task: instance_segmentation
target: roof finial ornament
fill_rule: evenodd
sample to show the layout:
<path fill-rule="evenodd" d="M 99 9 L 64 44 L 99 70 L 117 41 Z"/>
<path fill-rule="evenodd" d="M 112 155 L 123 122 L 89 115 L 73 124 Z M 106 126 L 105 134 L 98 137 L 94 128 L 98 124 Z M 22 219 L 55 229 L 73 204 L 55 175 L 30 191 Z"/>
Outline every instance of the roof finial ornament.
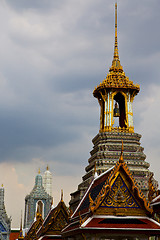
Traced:
<path fill-rule="evenodd" d="M 122 163 L 124 162 L 123 155 L 124 146 L 123 145 L 123 139 L 122 141 L 121 153 L 120 157 L 119 162 Z"/>
<path fill-rule="evenodd" d="M 61 189 L 61 203 L 63 200 L 63 189 Z"/>
<path fill-rule="evenodd" d="M 49 169 L 48 163 L 47 166 L 46 170 L 48 171 Z"/>
<path fill-rule="evenodd" d="M 38 174 L 40 174 L 40 169 L 39 167 Z"/>

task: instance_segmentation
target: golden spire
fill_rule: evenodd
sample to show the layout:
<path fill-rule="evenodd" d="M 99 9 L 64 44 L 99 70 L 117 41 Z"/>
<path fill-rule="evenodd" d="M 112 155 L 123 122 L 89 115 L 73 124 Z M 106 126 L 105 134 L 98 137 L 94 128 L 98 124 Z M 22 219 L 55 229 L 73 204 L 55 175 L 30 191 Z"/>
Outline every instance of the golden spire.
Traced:
<path fill-rule="evenodd" d="M 118 47 L 118 40 L 117 25 L 117 1 L 115 4 L 115 39 L 114 50 L 114 54 L 111 69 L 110 67 L 110 71 L 115 70 L 115 68 L 121 69 L 122 73 L 123 71 L 122 66 L 121 66 L 119 58 Z"/>
<path fill-rule="evenodd" d="M 39 167 L 38 174 L 40 174 L 40 169 Z"/>
<path fill-rule="evenodd" d="M 119 59 L 118 51 L 118 47 L 117 34 L 117 3 L 115 3 L 115 39 L 114 54 L 114 60 L 116 58 L 117 59 L 118 58 Z"/>
<path fill-rule="evenodd" d="M 123 163 L 124 159 L 123 158 L 123 152 L 124 148 L 123 143 L 123 139 L 122 142 L 121 153 L 119 161 L 121 163 Z"/>
<path fill-rule="evenodd" d="M 46 169 L 48 172 L 49 168 L 49 167 L 48 164 Z"/>

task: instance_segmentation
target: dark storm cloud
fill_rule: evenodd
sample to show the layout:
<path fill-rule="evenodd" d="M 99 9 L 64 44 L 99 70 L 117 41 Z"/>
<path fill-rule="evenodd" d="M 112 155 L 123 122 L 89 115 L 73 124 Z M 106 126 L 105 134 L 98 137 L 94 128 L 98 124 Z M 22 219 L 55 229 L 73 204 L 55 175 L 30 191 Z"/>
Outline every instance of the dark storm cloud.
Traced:
<path fill-rule="evenodd" d="M 34 148 L 48 149 L 49 148 L 58 146 L 59 144 L 63 144 L 67 141 L 69 142 L 73 140 L 78 137 L 76 132 L 70 134 L 68 133 L 72 130 L 68 128 L 64 128 L 60 127 L 65 124 L 60 118 L 56 119 L 53 118 L 53 121 L 49 123 L 45 118 L 50 117 L 46 115 L 44 109 L 44 115 L 37 114 L 36 112 L 26 112 L 22 110 L 21 112 L 14 112 L 10 111 L 9 113 L 1 111 L 0 122 L 1 129 L 0 144 L 0 153 L 1 157 L 0 160 L 3 161 L 7 158 L 14 159 L 16 158 L 17 150 L 26 147 L 26 149 L 30 148 L 34 150 Z M 26 161 L 25 150 L 24 151 L 22 159 L 16 159 L 22 161 Z M 33 155 L 32 157 L 36 157 L 35 154 L 39 155 L 39 149 Z M 65 120 L 66 125 L 68 124 L 67 117 Z M 31 158 L 31 153 L 30 156 Z"/>
<path fill-rule="evenodd" d="M 83 140 L 83 132 L 89 130 L 93 135 L 98 132 L 99 122 L 99 109 L 97 100 L 93 98 L 92 91 L 106 76 L 112 61 L 114 41 L 114 3 L 106 0 L 96 1 L 74 1 L 70 0 L 64 1 L 24 1 L 6 1 L 8 8 L 4 8 L 9 17 L 5 23 L 4 34 L 1 44 L 2 57 L 0 58 L 2 78 L 0 92 L 0 107 L 2 114 L 0 118 L 2 129 L 1 145 L 2 159 L 11 159 L 18 160 L 24 154 L 24 159 L 35 157 L 39 150 L 43 156 L 43 149 L 46 157 L 46 152 L 53 148 L 55 152 L 48 155 L 50 159 L 52 154 L 62 161 L 73 161 L 78 152 L 73 153 L 71 148 L 66 157 L 58 150 L 60 146 L 72 142 Z M 159 43 L 159 32 L 155 30 L 159 25 L 159 1 L 153 0 L 152 4 L 148 1 L 125 1 L 118 3 L 118 40 L 121 63 L 127 76 L 136 83 L 140 83 L 142 89 L 148 89 L 151 80 L 159 85 L 158 61 Z M 143 118 L 140 114 L 141 110 L 137 110 L 136 125 Z M 79 156 L 77 162 L 81 161 Z"/>
<path fill-rule="evenodd" d="M 63 0 L 59 1 L 45 0 L 46 1 L 40 0 L 33 0 L 35 1 L 29 0 L 17 0 L 11 1 L 13 0 L 7 0 L 6 2 L 14 9 L 18 11 L 27 10 L 40 10 L 44 12 L 47 11 L 49 11 L 50 8 L 56 8 L 63 3 Z"/>

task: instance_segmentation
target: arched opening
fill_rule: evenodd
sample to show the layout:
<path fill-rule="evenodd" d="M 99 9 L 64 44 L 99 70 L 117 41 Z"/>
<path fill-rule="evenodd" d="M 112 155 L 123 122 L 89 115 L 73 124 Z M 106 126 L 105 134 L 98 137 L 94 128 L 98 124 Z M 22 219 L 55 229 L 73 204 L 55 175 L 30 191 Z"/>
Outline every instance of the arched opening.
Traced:
<path fill-rule="evenodd" d="M 42 218 L 43 216 L 43 202 L 39 200 L 37 203 L 37 213 L 41 214 Z"/>
<path fill-rule="evenodd" d="M 119 121 L 119 127 L 124 128 L 128 127 L 127 126 L 126 123 L 126 116 L 125 103 L 125 99 L 123 95 L 119 92 L 114 96 L 114 105 L 115 107 L 117 102 L 118 103 L 117 106 L 119 109 L 119 117 L 118 115 Z"/>

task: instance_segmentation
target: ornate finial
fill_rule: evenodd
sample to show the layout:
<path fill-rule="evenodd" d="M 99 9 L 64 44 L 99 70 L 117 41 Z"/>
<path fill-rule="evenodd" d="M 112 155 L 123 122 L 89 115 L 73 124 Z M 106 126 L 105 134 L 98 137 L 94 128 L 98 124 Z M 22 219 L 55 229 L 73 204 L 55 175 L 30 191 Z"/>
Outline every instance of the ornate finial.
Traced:
<path fill-rule="evenodd" d="M 38 174 L 40 174 L 40 169 L 39 167 Z"/>
<path fill-rule="evenodd" d="M 121 153 L 119 161 L 121 163 L 124 161 L 123 156 L 123 152 L 124 148 L 123 143 L 123 139 L 122 142 Z"/>
<path fill-rule="evenodd" d="M 119 59 L 118 51 L 118 47 L 117 34 L 117 1 L 115 4 L 115 39 L 114 54 L 114 58 L 118 58 Z"/>
<path fill-rule="evenodd" d="M 119 72 L 123 72 L 123 69 L 120 63 L 118 51 L 118 42 L 117 38 L 118 40 L 117 34 L 118 36 L 117 31 L 117 1 L 115 4 L 115 39 L 114 50 L 114 54 L 111 69 L 110 67 L 110 71 L 114 70 L 114 68 L 117 68 L 121 71 Z"/>
<path fill-rule="evenodd" d="M 48 172 L 49 168 L 49 167 L 48 164 L 46 169 Z"/>
<path fill-rule="evenodd" d="M 63 201 L 63 189 L 61 189 L 61 201 Z"/>

